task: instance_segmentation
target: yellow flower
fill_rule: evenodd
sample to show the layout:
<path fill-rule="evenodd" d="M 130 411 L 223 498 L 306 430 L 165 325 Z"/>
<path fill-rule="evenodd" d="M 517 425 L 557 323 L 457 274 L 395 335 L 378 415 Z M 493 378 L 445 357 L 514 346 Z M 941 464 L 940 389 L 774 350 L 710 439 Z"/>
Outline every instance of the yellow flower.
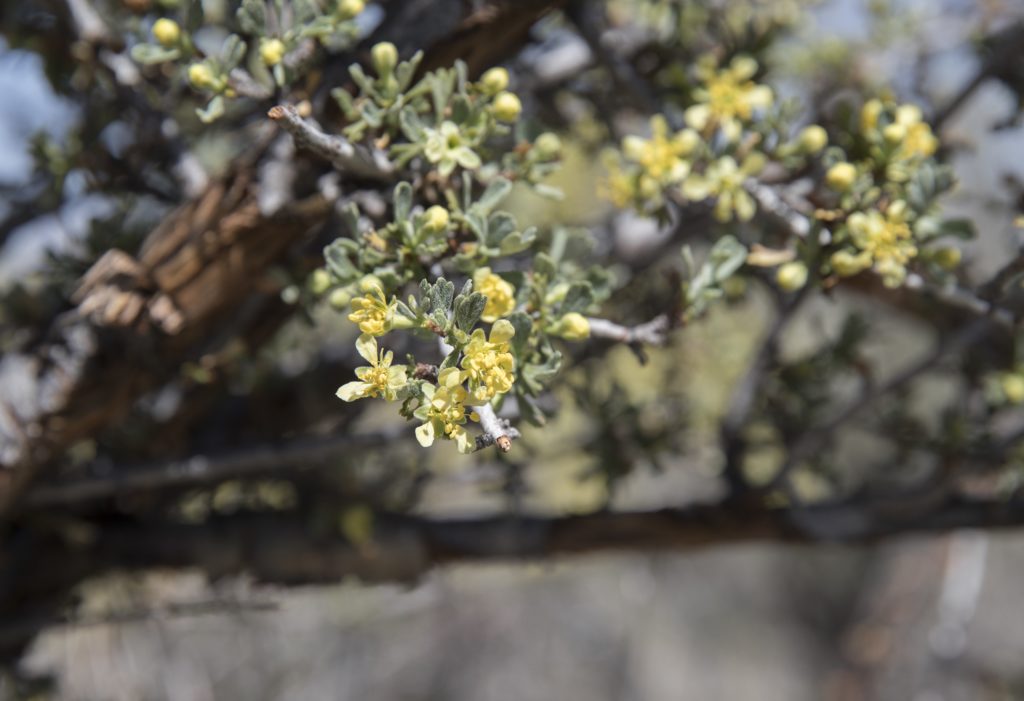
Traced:
<path fill-rule="evenodd" d="M 740 137 L 741 121 L 749 121 L 756 110 L 770 107 L 774 99 L 771 87 L 757 84 L 751 80 L 758 68 L 757 62 L 748 56 L 736 56 L 726 69 L 717 70 L 706 60 L 699 70 L 699 75 L 703 80 L 704 86 L 695 90 L 692 97 L 699 103 L 686 110 L 685 117 L 687 124 L 700 131 L 715 127 L 721 127 L 727 139 L 733 141 Z"/>
<path fill-rule="evenodd" d="M 390 402 L 397 398 L 397 392 L 408 384 L 406 365 L 392 365 L 393 351 L 380 351 L 378 356 L 378 343 L 373 336 L 363 334 L 356 340 L 356 348 L 361 357 L 369 362 L 371 366 L 356 368 L 355 373 L 359 380 L 347 383 L 338 389 L 337 396 L 347 403 L 360 398 L 381 396 Z"/>
<path fill-rule="evenodd" d="M 261 40 L 259 50 L 261 60 L 268 66 L 274 66 L 280 63 L 284 56 L 286 51 L 286 45 L 279 39 L 274 38 L 270 39 L 265 39 Z"/>
<path fill-rule="evenodd" d="M 353 311 L 347 318 L 358 325 L 361 332 L 373 336 L 380 336 L 386 333 L 392 328 L 394 319 L 395 302 L 388 303 L 381 286 L 372 284 L 364 296 L 356 297 L 351 300 L 351 307 Z"/>
<path fill-rule="evenodd" d="M 487 302 L 481 317 L 484 322 L 491 323 L 511 313 L 515 307 L 515 289 L 513 285 L 498 275 L 493 273 L 489 267 L 482 267 L 475 271 L 473 277 L 474 290 L 486 296 Z"/>
<path fill-rule="evenodd" d="M 906 264 L 917 255 L 918 251 L 910 227 L 903 219 L 904 206 L 898 201 L 889 207 L 885 215 L 876 210 L 853 213 L 846 222 L 852 241 L 859 250 L 870 255 L 874 270 L 881 275 L 886 286 L 895 287 L 902 283 L 906 275 Z"/>
<path fill-rule="evenodd" d="M 1015 405 L 1024 402 L 1024 376 L 1016 373 L 1005 373 L 1002 377 L 1000 384 L 1002 390 L 1008 402 Z"/>
<path fill-rule="evenodd" d="M 455 441 L 459 452 L 466 453 L 472 452 L 474 443 L 463 426 L 466 420 L 467 391 L 462 385 L 465 373 L 455 368 L 447 368 L 439 373 L 437 386 L 424 383 L 423 390 L 426 401 L 413 414 L 424 423 L 415 430 L 417 441 L 424 447 L 430 447 L 436 438 L 440 436 Z M 478 419 L 473 413 L 469 418 Z"/>
<path fill-rule="evenodd" d="M 894 124 L 901 126 L 905 131 L 901 146 L 897 154 L 900 158 L 927 157 L 933 155 L 938 148 L 938 141 L 932 132 L 930 125 L 923 121 L 920 109 L 914 105 L 906 104 L 897 108 Z"/>
<path fill-rule="evenodd" d="M 485 338 L 484 330 L 475 329 L 463 353 L 461 366 L 465 373 L 474 400 L 478 402 L 488 401 L 497 395 L 509 392 L 514 382 L 514 359 L 509 349 L 509 341 L 514 335 L 515 331 L 511 323 L 503 319 L 493 323 L 489 338 Z"/>
<path fill-rule="evenodd" d="M 746 179 L 760 171 L 764 162 L 763 156 L 755 152 L 746 158 L 741 166 L 730 156 L 725 156 L 709 165 L 703 176 L 692 176 L 683 182 L 682 189 L 684 196 L 693 201 L 698 201 L 711 196 L 717 196 L 714 213 L 718 221 L 729 222 L 734 216 L 741 221 L 750 221 L 756 210 L 756 203 L 743 186 Z"/>
<path fill-rule="evenodd" d="M 877 127 L 879 118 L 884 108 L 882 103 L 879 99 L 875 98 L 868 101 L 863 105 L 860 116 L 860 123 L 861 131 L 865 133 L 875 130 Z"/>
<path fill-rule="evenodd" d="M 601 159 L 607 175 L 599 182 L 599 195 L 608 200 L 618 208 L 623 208 L 633 201 L 636 191 L 633 177 L 623 169 L 620 157 L 613 150 L 607 150 L 602 155 Z"/>
<path fill-rule="evenodd" d="M 177 44 L 180 38 L 180 26 L 173 20 L 166 18 L 161 18 L 155 22 L 152 28 L 152 32 L 155 39 L 165 48 L 169 48 Z"/>
<path fill-rule="evenodd" d="M 649 140 L 638 136 L 628 136 L 623 139 L 622 150 L 626 157 L 640 165 L 644 174 L 664 186 L 678 184 L 690 173 L 690 164 L 685 159 L 699 144 L 699 136 L 692 130 L 687 129 L 669 137 L 669 125 L 662 115 L 654 115 L 650 121 L 652 135 Z"/>

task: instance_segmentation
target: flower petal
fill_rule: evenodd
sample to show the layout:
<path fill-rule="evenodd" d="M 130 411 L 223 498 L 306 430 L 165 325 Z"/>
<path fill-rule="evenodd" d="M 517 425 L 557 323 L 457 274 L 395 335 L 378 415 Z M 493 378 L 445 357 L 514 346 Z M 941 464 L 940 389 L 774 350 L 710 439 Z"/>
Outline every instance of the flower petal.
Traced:
<path fill-rule="evenodd" d="M 375 337 L 367 334 L 362 334 L 356 341 L 355 347 L 360 356 L 362 357 L 373 366 L 376 367 L 378 362 L 378 345 Z"/>
<path fill-rule="evenodd" d="M 336 395 L 345 402 L 350 402 L 356 399 L 369 397 L 373 390 L 373 386 L 364 382 L 354 381 L 345 384 L 337 390 Z"/>
<path fill-rule="evenodd" d="M 507 319 L 500 319 L 493 324 L 490 334 L 490 343 L 504 343 L 510 340 L 515 334 L 515 330 L 512 324 Z"/>
<path fill-rule="evenodd" d="M 432 422 L 428 422 L 423 424 L 415 430 L 415 437 L 422 447 L 429 447 L 433 444 L 435 437 L 435 431 Z"/>

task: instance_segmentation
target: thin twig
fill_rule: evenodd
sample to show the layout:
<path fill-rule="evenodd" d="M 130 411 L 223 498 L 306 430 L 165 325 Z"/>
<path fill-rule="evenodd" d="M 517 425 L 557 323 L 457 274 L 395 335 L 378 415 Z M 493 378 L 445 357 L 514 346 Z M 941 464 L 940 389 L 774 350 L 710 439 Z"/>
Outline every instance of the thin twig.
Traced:
<path fill-rule="evenodd" d="M 637 343 L 656 346 L 663 345 L 667 340 L 667 332 L 669 328 L 669 318 L 663 314 L 643 323 L 632 327 L 625 326 L 605 319 L 591 317 L 587 319 L 589 323 L 590 336 L 594 338 L 601 338 L 629 344 Z"/>
<path fill-rule="evenodd" d="M 281 445 L 266 445 L 223 455 L 196 455 L 180 461 L 164 462 L 122 468 L 109 475 L 46 484 L 35 488 L 26 496 L 25 505 L 31 509 L 47 508 L 92 500 L 104 499 L 135 492 L 202 485 L 235 478 L 256 476 L 289 467 L 298 470 L 308 468 L 354 448 L 385 445 L 404 432 L 400 430 L 365 434 L 301 438 Z"/>
<path fill-rule="evenodd" d="M 356 176 L 379 181 L 392 181 L 395 174 L 395 168 L 382 151 L 355 144 L 339 136 L 326 134 L 310 122 L 302 118 L 294 106 L 283 104 L 271 108 L 268 113 L 268 117 L 278 123 L 295 138 L 298 144 L 316 153 L 329 161 L 339 170 Z"/>
<path fill-rule="evenodd" d="M 474 408 L 480 419 L 479 423 L 485 432 L 476 438 L 476 449 L 480 450 L 494 444 L 503 452 L 507 454 L 511 449 L 511 439 L 520 437 L 519 431 L 512 426 L 509 421 L 498 418 L 492 407 L 488 403 Z"/>

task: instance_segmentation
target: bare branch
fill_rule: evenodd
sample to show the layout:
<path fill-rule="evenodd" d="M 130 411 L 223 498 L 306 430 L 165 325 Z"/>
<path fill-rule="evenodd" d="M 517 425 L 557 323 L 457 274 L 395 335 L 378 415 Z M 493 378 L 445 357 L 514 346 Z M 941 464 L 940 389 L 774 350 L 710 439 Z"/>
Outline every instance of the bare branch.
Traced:
<path fill-rule="evenodd" d="M 337 169 L 356 176 L 379 181 L 390 181 L 394 177 L 395 169 L 382 151 L 354 144 L 339 136 L 329 135 L 323 132 L 312 123 L 302 118 L 294 106 L 285 104 L 275 106 L 269 110 L 268 117 L 278 123 L 296 139 L 297 143 L 331 162 Z"/>
<path fill-rule="evenodd" d="M 631 327 L 624 326 L 604 319 L 591 317 L 587 319 L 589 323 L 590 336 L 594 338 L 602 338 L 629 344 L 642 344 L 658 346 L 663 345 L 667 339 L 667 332 L 669 328 L 669 318 L 664 314 L 656 317 L 647 322 Z"/>

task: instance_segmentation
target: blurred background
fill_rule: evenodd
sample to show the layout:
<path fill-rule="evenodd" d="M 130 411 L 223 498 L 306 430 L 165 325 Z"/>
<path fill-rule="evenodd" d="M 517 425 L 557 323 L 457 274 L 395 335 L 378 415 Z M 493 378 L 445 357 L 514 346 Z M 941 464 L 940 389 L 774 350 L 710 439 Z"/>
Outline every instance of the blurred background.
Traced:
<path fill-rule="evenodd" d="M 42 632 L 22 663 L 27 672 L 53 676 L 52 697 L 85 701 L 151 699 L 403 699 L 411 700 L 598 699 L 910 699 L 921 701 L 1024 698 L 1024 629 L 1017 605 L 1024 579 L 1024 535 L 963 532 L 946 536 L 905 538 L 864 547 L 751 544 L 676 555 L 612 554 L 553 562 L 445 567 L 410 585 L 370 586 L 348 581 L 331 587 L 277 588 L 235 579 L 210 583 L 199 573 L 169 572 L 106 576 L 81 588 L 81 620 Z M 627 348 L 611 350 L 597 375 L 582 361 L 558 396 L 559 417 L 544 430 L 527 431 L 512 467 L 435 451 L 427 468 L 435 474 L 422 495 L 425 512 L 480 513 L 502 508 L 572 514 L 601 507 L 635 508 L 703 501 L 722 493 L 715 465 L 717 420 L 765 322 L 766 300 L 742 292 L 700 324 L 684 329 L 643 367 Z M 822 0 L 814 3 L 737 3 L 787 15 L 791 27 L 768 55 L 769 80 L 781 93 L 828 101 L 822 85 L 888 86 L 901 99 L 941 106 L 979 70 L 974 44 L 981 34 L 1024 19 L 1020 2 Z M 960 185 L 944 207 L 976 222 L 980 237 L 963 248 L 971 275 L 982 280 L 1018 248 L 1019 182 L 1024 181 L 1024 144 L 1016 95 L 995 80 L 979 87 L 943 127 L 943 139 L 962 145 L 952 155 Z M 30 187 L 30 144 L 41 129 L 59 142 L 82 116 L 49 88 L 38 56 L 0 41 L 0 184 L 9 191 Z M 58 212 L 16 229 L 0 252 L 0 287 L 29 278 L 50 252 L 73 248 L 111 205 L 71 179 Z M 808 304 L 784 347 L 793 356 L 834 337 L 845 313 L 858 309 L 869 316 L 875 333 L 866 352 L 884 370 L 919 354 L 928 341 L 904 318 L 884 314 L 850 296 Z M 598 225 L 609 213 L 597 195 L 601 175 L 596 157 L 570 138 L 566 167 L 553 179 L 569 196 L 557 205 L 517 192 L 516 214 L 526 220 Z M 606 467 L 621 458 L 592 419 L 624 392 L 641 428 L 655 434 L 670 426 L 674 438 L 640 468 L 610 480 Z M 274 350 L 285 364 L 299 364 L 311 330 L 288 328 Z M 247 497 L 238 484 L 226 483 L 202 507 L 231 512 Z M 350 343 L 351 329 L 326 313 L 316 333 L 341 347 Z M 620 12 L 641 12 L 656 29 L 662 1 L 611 3 Z M 558 19 L 536 29 L 548 42 L 558 34 Z M 854 440 L 846 449 L 853 462 L 871 448 Z M 359 426 L 376 428 L 381 420 L 370 413 Z M 828 488 L 808 477 L 805 493 Z M 116 148 L 117 133 L 109 133 L 105 148 Z"/>

